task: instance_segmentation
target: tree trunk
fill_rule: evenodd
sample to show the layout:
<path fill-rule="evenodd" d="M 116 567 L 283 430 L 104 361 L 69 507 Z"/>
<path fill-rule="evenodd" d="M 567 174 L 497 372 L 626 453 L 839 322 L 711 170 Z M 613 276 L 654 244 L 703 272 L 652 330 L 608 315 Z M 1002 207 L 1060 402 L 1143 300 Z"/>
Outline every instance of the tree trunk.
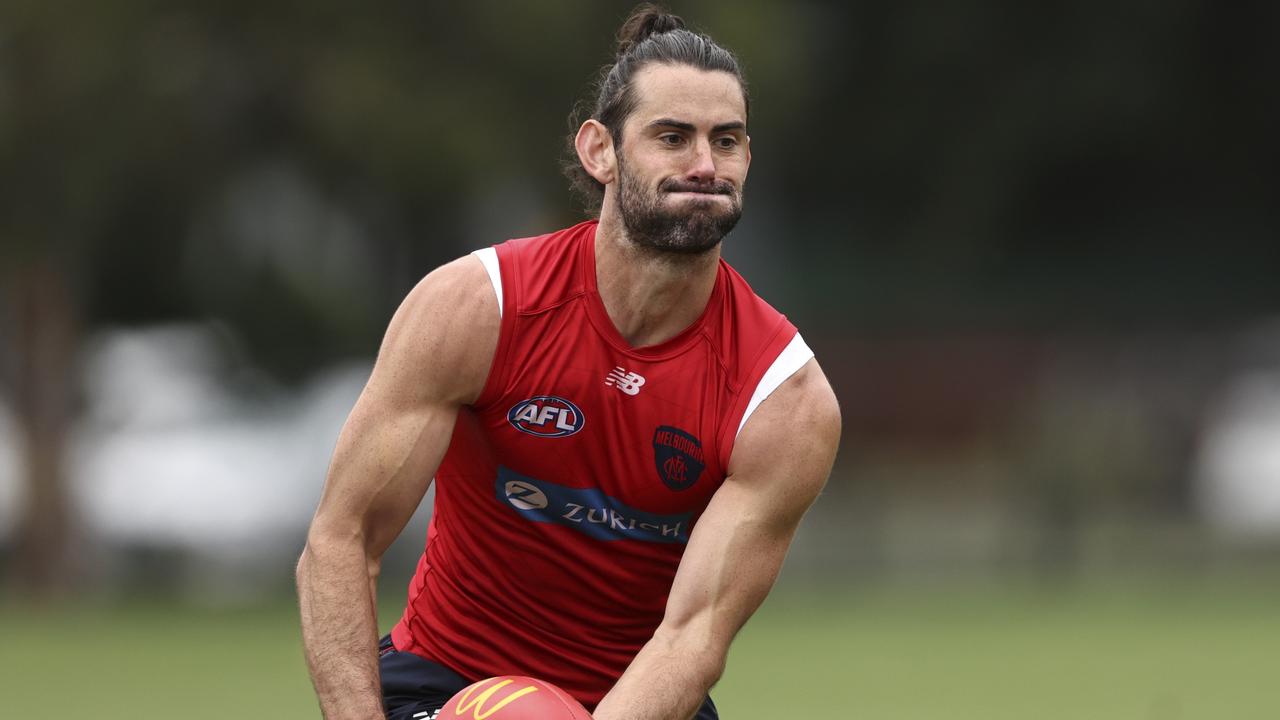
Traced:
<path fill-rule="evenodd" d="M 14 376 L 18 421 L 25 442 L 22 453 L 25 464 L 25 501 L 19 520 L 13 576 L 19 592 L 37 599 L 62 595 L 73 587 L 72 525 L 65 478 L 65 450 L 74 392 L 78 383 L 73 372 L 79 325 L 69 275 L 57 262 L 46 259 L 29 262 L 25 271 L 12 278 L 13 301 L 11 305 L 16 349 Z"/>

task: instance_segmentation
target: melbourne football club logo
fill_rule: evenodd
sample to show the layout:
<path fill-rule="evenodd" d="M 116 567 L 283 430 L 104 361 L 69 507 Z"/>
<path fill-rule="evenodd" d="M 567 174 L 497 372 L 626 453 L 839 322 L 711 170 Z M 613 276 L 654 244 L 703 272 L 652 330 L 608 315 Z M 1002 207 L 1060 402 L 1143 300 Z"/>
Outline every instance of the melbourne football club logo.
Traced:
<path fill-rule="evenodd" d="M 573 435 L 583 429 L 584 417 L 580 409 L 569 400 L 555 396 L 536 396 L 514 405 L 508 413 L 508 420 L 516 429 L 535 436 L 551 438 Z"/>
<path fill-rule="evenodd" d="M 653 440 L 655 465 L 658 473 L 663 482 L 668 488 L 678 491 L 688 489 L 696 483 L 705 467 L 705 460 L 700 441 L 692 435 L 680 429 L 668 426 L 659 426 L 655 432 Z"/>

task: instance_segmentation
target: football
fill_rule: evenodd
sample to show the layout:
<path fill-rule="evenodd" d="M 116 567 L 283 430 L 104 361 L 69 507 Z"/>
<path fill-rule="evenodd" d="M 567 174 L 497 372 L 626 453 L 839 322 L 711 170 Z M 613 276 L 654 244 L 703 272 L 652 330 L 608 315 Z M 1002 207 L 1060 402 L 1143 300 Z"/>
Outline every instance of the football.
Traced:
<path fill-rule="evenodd" d="M 591 720 L 591 716 L 583 706 L 567 693 L 551 683 L 525 676 L 498 676 L 479 681 L 465 688 L 452 697 L 435 717 L 439 720 L 458 720 L 462 718 L 469 720 Z"/>

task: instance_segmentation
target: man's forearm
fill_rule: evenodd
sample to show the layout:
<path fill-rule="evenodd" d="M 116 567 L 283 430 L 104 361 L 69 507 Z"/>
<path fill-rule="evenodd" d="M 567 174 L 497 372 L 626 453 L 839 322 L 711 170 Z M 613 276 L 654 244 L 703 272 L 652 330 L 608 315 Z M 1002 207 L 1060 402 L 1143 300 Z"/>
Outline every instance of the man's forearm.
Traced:
<path fill-rule="evenodd" d="M 723 653 L 706 645 L 695 647 L 674 640 L 669 641 L 660 633 L 645 645 L 619 680 L 592 714 L 595 720 L 688 720 L 696 714 L 712 685 L 718 680 L 724 669 Z"/>
<path fill-rule="evenodd" d="M 363 549 L 358 543 L 309 543 L 298 564 L 297 577 L 303 638 L 307 661 L 324 717 L 330 720 L 380 720 L 384 717 L 377 666 L 377 629 L 375 605 L 372 586 L 375 581 Z"/>

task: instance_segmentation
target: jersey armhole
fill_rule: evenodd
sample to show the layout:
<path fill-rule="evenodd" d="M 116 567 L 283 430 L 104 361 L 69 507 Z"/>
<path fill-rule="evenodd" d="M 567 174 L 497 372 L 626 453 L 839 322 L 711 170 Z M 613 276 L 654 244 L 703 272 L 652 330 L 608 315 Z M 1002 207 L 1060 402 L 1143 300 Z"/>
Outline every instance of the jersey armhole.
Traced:
<path fill-rule="evenodd" d="M 484 387 L 472 406 L 478 408 L 486 406 L 502 395 L 507 380 L 508 366 L 507 357 L 510 353 L 512 326 L 516 314 L 514 310 L 515 302 L 514 258 L 509 243 L 502 246 L 495 246 L 473 251 L 484 267 L 497 298 L 500 321 L 499 337 L 490 369 Z M 504 270 L 507 277 L 504 283 Z"/>
<path fill-rule="evenodd" d="M 735 439 L 740 434 L 748 419 L 760 404 L 785 381 L 803 367 L 815 355 L 803 340 L 798 331 L 787 346 L 781 351 L 772 364 L 760 379 L 747 405 L 734 436 Z"/>
<path fill-rule="evenodd" d="M 488 275 L 496 295 L 500 318 L 504 313 L 503 303 L 504 303 L 503 287 L 499 262 L 496 249 L 492 246 L 475 251 L 471 253 L 481 261 Z"/>

